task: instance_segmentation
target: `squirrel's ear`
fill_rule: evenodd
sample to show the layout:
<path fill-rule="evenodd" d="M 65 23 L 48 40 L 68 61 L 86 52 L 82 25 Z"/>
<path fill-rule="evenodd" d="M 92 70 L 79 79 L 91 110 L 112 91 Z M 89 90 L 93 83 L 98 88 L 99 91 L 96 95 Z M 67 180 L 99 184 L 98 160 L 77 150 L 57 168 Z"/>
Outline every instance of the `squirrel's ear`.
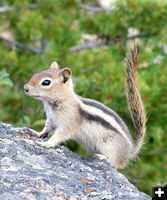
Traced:
<path fill-rule="evenodd" d="M 62 68 L 64 69 L 60 70 L 59 74 L 62 82 L 64 83 L 68 82 L 68 81 L 71 77 L 72 74 L 71 69 L 67 68 Z"/>
<path fill-rule="evenodd" d="M 51 69 L 59 70 L 57 69 L 59 69 L 59 65 L 58 67 L 57 61 L 56 63 L 55 61 L 51 63 L 50 68 Z"/>

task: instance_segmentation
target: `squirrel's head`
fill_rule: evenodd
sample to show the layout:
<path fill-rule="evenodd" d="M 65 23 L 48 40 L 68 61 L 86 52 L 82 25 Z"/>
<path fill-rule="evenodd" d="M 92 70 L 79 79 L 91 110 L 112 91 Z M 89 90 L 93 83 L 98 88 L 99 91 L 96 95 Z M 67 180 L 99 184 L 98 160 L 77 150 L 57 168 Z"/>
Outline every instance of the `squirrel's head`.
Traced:
<path fill-rule="evenodd" d="M 24 85 L 24 90 L 26 94 L 36 99 L 43 101 L 51 101 L 54 99 L 60 99 L 66 98 L 66 94 L 70 94 L 68 93 L 73 89 L 72 84 L 72 77 L 71 79 L 72 74 L 71 70 L 68 68 L 59 69 L 58 64 L 55 62 L 53 62 L 48 70 L 43 71 L 38 73 L 34 75 L 28 83 Z"/>

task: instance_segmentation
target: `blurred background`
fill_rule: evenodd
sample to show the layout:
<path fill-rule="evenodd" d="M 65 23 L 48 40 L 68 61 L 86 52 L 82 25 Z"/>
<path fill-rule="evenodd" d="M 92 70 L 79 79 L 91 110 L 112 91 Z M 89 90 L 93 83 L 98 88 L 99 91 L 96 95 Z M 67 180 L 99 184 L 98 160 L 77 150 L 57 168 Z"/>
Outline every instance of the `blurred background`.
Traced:
<path fill-rule="evenodd" d="M 48 68 L 52 61 L 57 61 L 60 66 L 72 68 L 75 87 L 75 91 L 81 96 L 98 100 L 115 110 L 125 121 L 133 134 L 134 130 L 127 104 L 125 92 L 125 76 L 124 59 L 127 48 L 127 44 L 135 38 L 139 38 L 141 42 L 141 52 L 138 70 L 138 80 L 142 96 L 147 112 L 147 135 L 142 149 L 139 158 L 131 163 L 126 169 L 120 171 L 126 175 L 128 179 L 140 189 L 150 195 L 152 185 L 161 184 L 167 184 L 167 0 L 97 0 L 92 1 L 84 0 L 66 0 L 62 1 L 58 0 L 1 0 L 0 7 L 0 121 L 11 123 L 16 126 L 26 126 L 38 130 L 42 129 L 45 123 L 45 118 L 41 103 L 25 95 L 23 89 L 24 84 L 28 82 L 32 75 L 40 71 Z M 65 144 L 74 151 L 85 156 L 91 155 L 73 141 L 70 141 Z"/>

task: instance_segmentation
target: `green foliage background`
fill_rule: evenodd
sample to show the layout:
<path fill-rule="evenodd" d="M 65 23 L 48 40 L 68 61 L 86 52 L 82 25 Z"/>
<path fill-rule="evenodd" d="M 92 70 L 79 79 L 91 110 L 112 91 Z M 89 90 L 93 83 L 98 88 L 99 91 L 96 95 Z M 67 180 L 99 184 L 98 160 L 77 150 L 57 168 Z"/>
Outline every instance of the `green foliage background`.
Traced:
<path fill-rule="evenodd" d="M 167 0 L 142 0 L 132 0 L 118 1 L 115 9 L 109 12 L 104 11 L 93 14 L 92 12 L 80 8 L 80 4 L 96 6 L 97 1 L 79 0 L 66 0 L 62 1 L 58 0 L 25 0 L 19 1 L 5 0 L 0 2 L 0 6 L 8 5 L 14 7 L 14 9 L 6 12 L 0 13 L 0 28 L 7 27 L 13 35 L 14 39 L 26 45 L 30 45 L 40 48 L 40 43 L 42 40 L 46 47 L 44 53 L 39 55 L 31 52 L 27 50 L 12 46 L 0 38 L 0 120 L 9 123 L 19 126 L 27 126 L 37 130 L 42 129 L 45 119 L 41 103 L 25 95 L 23 89 L 24 84 L 30 79 L 33 74 L 49 67 L 50 63 L 55 60 L 62 66 L 71 68 L 73 73 L 75 85 L 75 91 L 82 96 L 99 100 L 116 111 L 125 121 L 133 132 L 133 126 L 128 109 L 125 93 L 125 71 L 123 64 L 127 47 L 127 42 L 126 37 L 128 33 L 128 28 L 132 27 L 140 30 L 140 34 L 146 35 L 140 39 L 142 47 L 138 70 L 138 80 L 142 95 L 143 100 L 147 111 L 147 135 L 139 159 L 133 162 L 125 169 L 121 171 L 141 190 L 151 195 L 151 186 L 158 184 L 167 184 L 167 79 L 167 19 Z M 95 34 L 105 41 L 103 36 L 107 35 L 109 39 L 121 39 L 120 42 L 100 48 L 89 49 L 79 52 L 70 52 L 71 47 L 78 44 L 83 40 L 83 34 Z M 66 144 L 75 151 L 86 156 L 89 154 L 73 141 Z M 26 8 L 32 4 L 37 4 L 39 8 L 33 9 Z"/>

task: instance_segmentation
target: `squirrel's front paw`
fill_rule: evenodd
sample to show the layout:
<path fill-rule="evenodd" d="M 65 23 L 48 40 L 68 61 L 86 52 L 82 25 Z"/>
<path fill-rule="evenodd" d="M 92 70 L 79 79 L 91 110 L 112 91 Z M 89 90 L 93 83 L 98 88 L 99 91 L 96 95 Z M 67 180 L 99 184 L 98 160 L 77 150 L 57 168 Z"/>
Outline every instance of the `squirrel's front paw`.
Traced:
<path fill-rule="evenodd" d="M 48 136 L 48 133 L 38 132 L 32 129 L 28 128 L 29 135 L 34 136 L 36 136 L 40 138 L 44 138 Z"/>
<path fill-rule="evenodd" d="M 36 131 L 30 128 L 28 128 L 29 135 L 34 136 L 39 136 L 39 133 Z"/>
<path fill-rule="evenodd" d="M 55 145 L 49 141 L 44 142 L 36 141 L 37 144 L 45 148 L 53 148 Z"/>
<path fill-rule="evenodd" d="M 40 135 L 39 138 L 46 138 L 48 135 L 48 133 L 44 133 Z"/>
<path fill-rule="evenodd" d="M 93 157 L 98 159 L 101 160 L 108 160 L 108 159 L 105 155 L 97 153 L 96 152 L 93 156 Z"/>

